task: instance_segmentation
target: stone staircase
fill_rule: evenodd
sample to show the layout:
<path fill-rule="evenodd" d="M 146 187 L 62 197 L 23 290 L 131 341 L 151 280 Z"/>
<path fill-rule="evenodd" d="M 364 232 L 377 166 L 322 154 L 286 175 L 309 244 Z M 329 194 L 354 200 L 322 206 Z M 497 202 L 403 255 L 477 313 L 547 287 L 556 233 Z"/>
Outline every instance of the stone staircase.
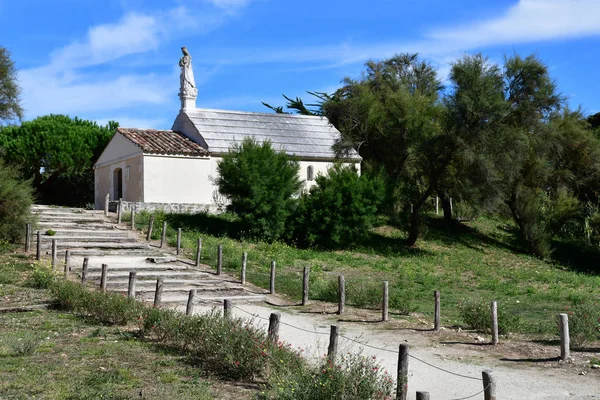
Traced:
<path fill-rule="evenodd" d="M 162 304 L 176 308 L 184 307 L 188 299 L 188 294 L 191 289 L 196 289 L 195 303 L 204 305 L 219 304 L 225 299 L 230 299 L 236 303 L 261 302 L 266 299 L 261 289 L 241 285 L 225 275 L 216 276 L 206 264 L 195 268 L 192 261 L 175 257 L 175 249 L 161 248 L 154 244 L 146 242 L 141 233 L 132 231 L 124 224 L 118 225 L 113 216 L 105 217 L 102 211 L 36 205 L 31 208 L 38 221 L 33 230 L 31 241 L 33 250 L 35 250 L 38 229 L 41 233 L 41 256 L 51 258 L 52 239 L 56 240 L 58 252 L 58 269 L 64 269 L 65 250 L 70 250 L 71 257 L 69 267 L 72 275 L 80 277 L 84 258 L 88 257 L 88 281 L 100 284 L 101 264 L 108 264 L 107 290 L 119 293 L 127 293 L 129 273 L 135 270 L 137 274 L 136 297 L 142 301 L 153 302 L 157 278 L 162 278 L 164 282 L 162 297 Z M 174 261 L 155 263 L 150 260 L 159 257 Z"/>

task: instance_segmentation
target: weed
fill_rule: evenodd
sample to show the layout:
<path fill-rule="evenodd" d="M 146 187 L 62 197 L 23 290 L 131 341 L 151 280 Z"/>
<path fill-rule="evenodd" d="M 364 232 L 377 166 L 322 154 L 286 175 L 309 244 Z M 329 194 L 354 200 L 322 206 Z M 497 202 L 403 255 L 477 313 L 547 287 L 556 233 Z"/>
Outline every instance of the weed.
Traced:
<path fill-rule="evenodd" d="M 12 265 L 8 264 L 5 264 L 0 266 L 0 284 L 13 284 L 18 281 L 20 276 L 19 274 Z"/>
<path fill-rule="evenodd" d="M 50 236 L 55 236 L 57 232 L 55 230 L 49 229 L 45 232 L 45 235 Z"/>
<path fill-rule="evenodd" d="M 483 332 L 487 332 L 491 331 L 491 310 L 490 303 L 470 299 L 466 301 L 459 303 L 460 314 L 463 322 L 467 327 Z M 508 312 L 503 306 L 498 306 L 497 312 L 498 314 L 498 329 L 500 334 L 508 336 L 510 332 L 514 332 L 518 328 L 520 321 L 519 316 Z"/>
<path fill-rule="evenodd" d="M 40 289 L 48 289 L 55 282 L 56 276 L 51 268 L 43 266 L 37 266 L 31 275 L 25 283 L 29 287 Z"/>
<path fill-rule="evenodd" d="M 600 340 L 600 309 L 590 301 L 577 304 L 570 309 L 567 306 L 567 311 L 569 315 L 569 329 L 572 342 L 574 346 L 582 346 L 591 341 Z"/>
<path fill-rule="evenodd" d="M 8 341 L 8 345 L 11 350 L 11 354 L 16 357 L 20 357 L 29 356 L 33 355 L 38 348 L 42 340 L 39 336 L 33 335 L 27 335 L 20 337 L 13 337 Z"/>

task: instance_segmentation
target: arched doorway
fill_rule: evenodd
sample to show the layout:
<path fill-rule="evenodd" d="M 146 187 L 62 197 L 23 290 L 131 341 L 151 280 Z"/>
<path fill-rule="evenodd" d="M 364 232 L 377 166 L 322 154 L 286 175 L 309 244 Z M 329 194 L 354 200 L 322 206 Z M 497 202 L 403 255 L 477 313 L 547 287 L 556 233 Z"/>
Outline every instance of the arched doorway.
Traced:
<path fill-rule="evenodd" d="M 114 199 L 117 200 L 121 199 L 123 196 L 123 184 L 122 169 L 118 168 L 114 170 L 113 175 L 113 185 Z"/>

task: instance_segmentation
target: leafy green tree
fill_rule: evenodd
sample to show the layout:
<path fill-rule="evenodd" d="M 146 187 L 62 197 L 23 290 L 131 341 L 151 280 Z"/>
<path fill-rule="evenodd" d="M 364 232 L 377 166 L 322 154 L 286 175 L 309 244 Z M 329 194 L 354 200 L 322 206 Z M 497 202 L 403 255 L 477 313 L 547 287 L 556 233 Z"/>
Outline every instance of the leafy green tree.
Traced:
<path fill-rule="evenodd" d="M 21 106 L 19 97 L 20 93 L 20 89 L 17 82 L 17 72 L 13 62 L 10 57 L 9 51 L 5 47 L 0 47 L 0 125 L 4 122 L 10 122 L 16 120 L 21 120 L 23 116 L 23 110 Z"/>
<path fill-rule="evenodd" d="M 359 176 L 355 169 L 337 164 L 328 170 L 327 175 L 320 175 L 316 177 L 317 185 L 312 187 L 309 193 L 304 193 L 299 200 L 292 221 L 293 242 L 302 247 L 316 246 L 330 249 L 348 247 L 358 242 L 367 236 L 374 223 L 378 207 L 384 199 L 384 185 L 382 179 Z"/>
<path fill-rule="evenodd" d="M 218 164 L 218 176 L 215 180 L 220 193 L 229 199 L 228 209 L 239 216 L 243 231 L 252 237 L 273 241 L 278 239 L 283 235 L 287 219 L 291 211 L 291 198 L 299 193 L 302 183 L 298 177 L 299 163 L 291 159 L 283 152 L 278 152 L 273 149 L 269 141 L 259 143 L 250 138 L 246 138 L 241 144 L 233 146 Z"/>
<path fill-rule="evenodd" d="M 0 129 L 0 146 L 4 151 L 4 159 L 19 168 L 26 179 L 31 179 L 40 202 L 47 204 L 76 205 L 81 206 L 93 202 L 94 190 L 93 165 L 113 136 L 118 124 L 112 121 L 106 126 L 100 126 L 95 122 L 83 120 L 62 115 L 48 115 L 24 122 L 19 126 L 8 126 Z"/>
<path fill-rule="evenodd" d="M 30 217 L 30 207 L 33 202 L 32 189 L 30 182 L 21 180 L 18 172 L 0 160 L 0 240 L 6 240 L 13 241 L 19 239 L 24 231 L 24 227 Z"/>
<path fill-rule="evenodd" d="M 592 115 L 588 116 L 587 121 L 592 129 L 594 130 L 598 130 L 596 129 L 600 128 L 600 112 L 599 112 Z"/>

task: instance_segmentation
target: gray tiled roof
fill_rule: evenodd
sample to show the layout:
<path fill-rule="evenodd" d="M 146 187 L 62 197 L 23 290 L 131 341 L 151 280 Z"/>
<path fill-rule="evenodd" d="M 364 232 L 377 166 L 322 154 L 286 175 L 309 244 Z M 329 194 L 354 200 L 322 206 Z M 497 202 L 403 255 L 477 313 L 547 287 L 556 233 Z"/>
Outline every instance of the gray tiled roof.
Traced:
<path fill-rule="evenodd" d="M 169 130 L 139 129 L 130 128 L 117 128 L 117 132 L 120 133 L 142 149 L 143 153 L 148 154 L 161 154 L 176 155 L 199 156 L 206 156 L 209 154 L 207 150 L 203 148 L 198 144 L 192 141 L 180 133 Z"/>
<path fill-rule="evenodd" d="M 197 108 L 198 109 L 183 111 L 188 117 L 208 146 L 208 150 L 213 154 L 218 153 L 226 153 L 233 144 L 242 142 L 245 137 L 254 137 L 259 143 L 269 139 L 276 150 L 283 150 L 288 154 L 303 158 L 334 159 L 335 155 L 332 147 L 341 134 L 325 117 L 281 114 L 229 111 Z M 360 159 L 357 153 L 352 153 L 349 158 Z"/>

